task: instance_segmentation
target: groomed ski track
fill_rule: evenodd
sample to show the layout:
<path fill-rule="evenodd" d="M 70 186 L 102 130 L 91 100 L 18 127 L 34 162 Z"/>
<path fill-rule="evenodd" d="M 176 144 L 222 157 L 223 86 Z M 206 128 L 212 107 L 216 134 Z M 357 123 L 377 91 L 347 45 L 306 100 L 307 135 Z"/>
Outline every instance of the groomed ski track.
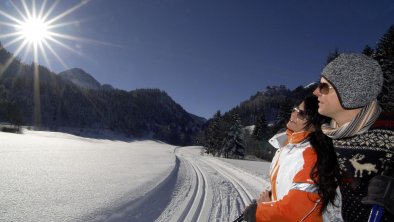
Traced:
<path fill-rule="evenodd" d="M 177 170 L 174 184 L 170 200 L 162 211 L 160 215 L 155 221 L 176 221 L 180 222 L 187 221 L 233 221 L 242 211 L 262 190 L 267 188 L 268 183 L 258 176 L 245 171 L 236 167 L 217 158 L 210 156 L 201 155 L 201 147 L 179 147 L 174 150 L 179 166 Z M 160 188 L 157 188 L 155 192 L 160 192 Z M 156 206 L 149 206 L 150 208 Z"/>
<path fill-rule="evenodd" d="M 230 161 L 226 159 L 213 157 L 208 155 L 202 155 L 202 147 L 178 147 L 174 149 L 175 160 L 175 164 L 174 168 L 164 180 L 150 191 L 139 198 L 123 205 L 117 209 L 112 209 L 108 216 L 101 217 L 98 221 L 144 221 L 148 222 L 152 221 L 163 222 L 197 222 L 213 221 L 217 222 L 232 221 L 240 215 L 245 207 L 265 189 L 270 189 L 267 174 L 270 163 L 267 162 L 258 164 L 254 162 L 253 166 L 261 166 L 261 169 L 255 169 L 251 170 L 249 166 L 247 171 L 241 165 L 249 161 Z M 328 207 L 329 212 L 327 221 L 340 222 L 340 208 L 336 208 Z"/>

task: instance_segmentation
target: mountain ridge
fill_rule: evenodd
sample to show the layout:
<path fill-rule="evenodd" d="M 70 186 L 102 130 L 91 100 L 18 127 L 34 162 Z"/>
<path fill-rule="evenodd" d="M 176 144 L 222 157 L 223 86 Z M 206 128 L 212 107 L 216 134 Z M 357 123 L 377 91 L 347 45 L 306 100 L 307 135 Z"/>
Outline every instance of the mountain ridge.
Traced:
<path fill-rule="evenodd" d="M 15 57 L 0 45 L 0 71 L 0 118 L 0 122 L 11 122 L 54 131 L 60 131 L 65 128 L 94 129 L 102 129 L 117 132 L 135 138 L 147 137 L 176 145 L 190 145 L 194 135 L 200 131 L 205 119 L 187 112 L 165 92 L 159 89 L 138 89 L 130 91 L 115 89 L 107 84 L 103 85 L 81 69 L 77 69 L 77 77 L 84 76 L 86 81 L 73 82 L 61 75 L 59 75 L 40 65 L 22 63 L 19 58 Z M 8 61 L 12 61 L 6 69 L 2 68 Z M 34 70 L 38 70 L 39 75 L 34 75 Z M 92 88 L 87 82 L 97 86 Z"/>
<path fill-rule="evenodd" d="M 96 80 L 92 75 L 86 72 L 81 68 L 72 68 L 59 73 L 58 76 L 59 76 L 74 83 L 74 84 L 79 86 L 83 88 L 92 89 L 98 89 L 101 87 L 101 83 Z"/>

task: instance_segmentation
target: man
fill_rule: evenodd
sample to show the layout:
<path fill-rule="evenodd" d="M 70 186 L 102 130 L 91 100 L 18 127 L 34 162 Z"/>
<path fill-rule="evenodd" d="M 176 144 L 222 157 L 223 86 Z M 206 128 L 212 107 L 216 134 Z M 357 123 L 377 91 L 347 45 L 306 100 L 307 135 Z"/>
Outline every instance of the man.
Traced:
<path fill-rule="evenodd" d="M 342 197 L 342 216 L 345 221 L 368 221 L 371 210 L 371 205 L 363 204 L 362 199 L 367 196 L 369 182 L 375 175 L 381 175 L 388 168 L 393 166 L 394 154 L 394 122 L 391 114 L 383 113 L 376 99 L 381 90 L 383 82 L 383 75 L 379 64 L 374 60 L 362 54 L 341 54 L 324 68 L 322 72 L 319 86 L 313 93 L 319 100 L 319 113 L 332 118 L 331 124 L 322 126 L 323 133 L 332 138 L 340 167 L 340 177 L 339 184 Z M 386 207 L 381 221 L 394 221 L 392 209 Z M 385 200 L 388 206 L 392 202 L 387 195 L 387 188 L 377 192 L 378 198 Z M 380 185 L 389 187 L 390 176 L 386 181 Z M 370 199 L 369 203 L 379 203 Z M 376 187 L 372 192 L 377 191 Z"/>

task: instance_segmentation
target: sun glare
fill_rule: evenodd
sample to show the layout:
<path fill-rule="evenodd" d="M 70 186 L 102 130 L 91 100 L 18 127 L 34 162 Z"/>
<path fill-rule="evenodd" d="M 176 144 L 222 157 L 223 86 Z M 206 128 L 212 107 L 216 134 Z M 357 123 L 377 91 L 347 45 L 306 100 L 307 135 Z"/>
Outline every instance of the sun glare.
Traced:
<path fill-rule="evenodd" d="M 24 39 L 30 43 L 32 43 L 36 44 L 41 43 L 45 40 L 50 36 L 49 27 L 42 18 L 31 18 L 27 20 L 19 27 L 20 34 L 24 37 Z"/>
<path fill-rule="evenodd" d="M 91 0 L 81 0 L 80 3 L 70 8 L 66 8 L 62 13 L 57 14 L 53 13 L 55 8 L 61 1 L 56 1 L 47 8 L 47 1 L 38 1 L 42 4 L 37 7 L 35 0 L 28 1 L 30 5 L 24 0 L 18 2 L 9 0 L 5 5 L 13 8 L 14 12 L 8 8 L 6 12 L 0 9 L 0 41 L 2 44 L 0 48 L 14 48 L 12 57 L 5 61 L 0 62 L 0 78 L 16 58 L 20 58 L 20 54 L 24 51 L 22 59 L 25 61 L 32 59 L 34 63 L 34 72 L 33 70 L 34 80 L 33 92 L 34 98 L 34 125 L 40 125 L 41 120 L 40 91 L 40 78 L 38 64 L 45 65 L 51 69 L 51 62 L 58 61 L 66 69 L 68 68 L 56 50 L 60 47 L 53 47 L 58 46 L 80 55 L 82 54 L 75 49 L 70 41 L 82 41 L 84 39 L 67 34 L 57 32 L 63 28 L 80 22 L 77 21 L 71 22 L 61 22 L 65 17 L 90 1 Z M 38 61 L 43 59 L 45 61 Z"/>
<path fill-rule="evenodd" d="M 37 1 L 41 4 L 37 4 L 35 0 L 28 1 L 22 0 L 18 2 L 9 0 L 7 4 L 15 10 L 10 10 L 4 11 L 0 8 L 0 41 L 3 47 L 7 49 L 16 46 L 12 53 L 16 56 L 25 55 L 21 58 L 26 61 L 26 58 L 32 59 L 36 64 L 42 64 L 51 68 L 53 61 L 57 61 L 66 69 L 68 68 L 57 51 L 58 48 L 63 48 L 79 55 L 83 54 L 77 50 L 72 41 L 87 41 L 85 39 L 59 32 L 67 26 L 72 26 L 80 21 L 64 22 L 62 21 L 65 17 L 90 1 L 91 0 L 81 0 L 78 4 L 66 9 L 62 12 L 58 14 L 54 14 L 55 9 L 61 2 L 56 0 L 52 5 L 48 5 L 46 1 Z M 12 60 L 2 65 L 2 69 L 0 73 L 6 69 L 12 62 Z"/>

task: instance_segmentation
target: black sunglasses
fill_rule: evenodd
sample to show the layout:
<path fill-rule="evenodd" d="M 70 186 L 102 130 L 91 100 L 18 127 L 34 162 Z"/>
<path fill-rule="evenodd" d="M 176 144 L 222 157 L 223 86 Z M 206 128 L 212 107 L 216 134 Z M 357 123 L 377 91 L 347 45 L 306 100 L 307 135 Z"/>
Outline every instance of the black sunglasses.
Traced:
<path fill-rule="evenodd" d="M 334 88 L 327 83 L 319 83 L 318 87 L 321 94 L 326 95 L 329 93 L 330 89 Z"/>
<path fill-rule="evenodd" d="M 302 120 L 306 119 L 306 115 L 305 111 L 301 110 L 297 107 L 294 107 L 292 110 L 292 112 L 296 112 L 297 118 Z"/>

